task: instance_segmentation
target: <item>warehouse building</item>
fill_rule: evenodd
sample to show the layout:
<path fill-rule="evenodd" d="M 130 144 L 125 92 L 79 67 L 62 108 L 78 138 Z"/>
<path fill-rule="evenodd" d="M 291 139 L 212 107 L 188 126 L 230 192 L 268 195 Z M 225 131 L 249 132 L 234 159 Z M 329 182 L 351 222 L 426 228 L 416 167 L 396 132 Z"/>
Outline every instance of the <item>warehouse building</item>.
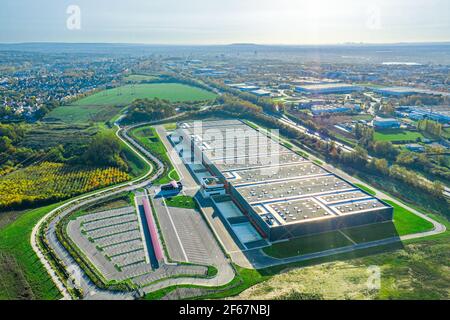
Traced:
<path fill-rule="evenodd" d="M 373 92 L 386 96 L 403 96 L 421 94 L 435 95 L 446 96 L 450 96 L 450 92 L 444 92 L 432 90 L 418 88 L 408 87 L 403 87 L 395 86 L 393 87 L 370 88 Z"/>
<path fill-rule="evenodd" d="M 218 180 L 214 183 L 223 184 L 227 194 L 262 236 L 272 241 L 290 238 L 312 233 L 318 233 L 343 228 L 391 220 L 393 212 L 392 207 L 318 165 L 304 158 L 258 131 L 238 120 L 224 120 L 222 121 L 205 121 L 201 123 L 187 122 L 178 124 L 178 132 L 185 146 L 184 157 L 186 161 L 198 161 Z"/>
<path fill-rule="evenodd" d="M 305 85 L 297 86 L 295 89 L 296 92 L 310 94 L 346 94 L 354 92 L 364 90 L 361 87 L 349 84 L 337 83 L 327 83 L 325 84 L 321 84 Z"/>
<path fill-rule="evenodd" d="M 401 122 L 394 118 L 386 118 L 376 117 L 373 121 L 373 127 L 377 129 L 387 129 L 400 128 L 401 126 Z"/>
<path fill-rule="evenodd" d="M 349 104 L 335 105 L 313 105 L 311 108 L 311 112 L 315 115 L 337 114 L 342 113 L 356 112 L 360 112 L 362 110 L 361 109 L 360 105 L 356 104 L 351 104 L 347 103 Z"/>

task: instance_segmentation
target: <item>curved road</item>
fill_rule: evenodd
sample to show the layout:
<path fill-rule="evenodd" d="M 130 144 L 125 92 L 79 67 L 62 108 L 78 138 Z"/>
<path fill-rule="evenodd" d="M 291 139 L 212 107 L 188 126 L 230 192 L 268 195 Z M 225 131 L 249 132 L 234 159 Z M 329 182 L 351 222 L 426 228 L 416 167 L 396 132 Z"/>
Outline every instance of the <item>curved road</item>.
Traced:
<path fill-rule="evenodd" d="M 116 122 L 115 125 L 119 128 L 116 132 L 117 137 L 131 148 L 131 150 L 150 166 L 150 170 L 143 176 L 133 181 L 114 186 L 73 199 L 54 209 L 44 216 L 35 226 L 32 231 L 31 238 L 31 244 L 33 249 L 46 269 L 54 283 L 62 294 L 64 299 L 71 299 L 69 292 L 57 275 L 37 244 L 37 235 L 39 230 L 43 223 L 48 222 L 49 224 L 45 236 L 50 246 L 61 260 L 71 275 L 77 275 L 76 286 L 83 290 L 84 299 L 132 299 L 137 297 L 136 292 L 117 292 L 105 290 L 96 287 L 63 246 L 61 245 L 56 236 L 56 226 L 59 221 L 67 215 L 79 208 L 86 205 L 109 197 L 122 192 L 131 191 L 148 186 L 163 173 L 164 165 L 155 157 L 142 147 L 127 134 L 130 129 L 147 124 L 154 124 L 155 122 L 143 123 L 122 129 Z M 176 284 L 188 284 L 208 286 L 213 286 L 226 284 L 232 280 L 234 276 L 234 272 L 229 263 L 218 266 L 218 273 L 215 277 L 210 279 L 194 278 L 188 278 L 168 279 L 145 288 L 146 293 L 162 288 Z M 152 163 L 145 158 L 147 157 L 157 164 L 158 170 L 155 174 L 151 176 L 154 169 Z M 55 217 L 52 216 L 59 211 L 61 212 Z"/>

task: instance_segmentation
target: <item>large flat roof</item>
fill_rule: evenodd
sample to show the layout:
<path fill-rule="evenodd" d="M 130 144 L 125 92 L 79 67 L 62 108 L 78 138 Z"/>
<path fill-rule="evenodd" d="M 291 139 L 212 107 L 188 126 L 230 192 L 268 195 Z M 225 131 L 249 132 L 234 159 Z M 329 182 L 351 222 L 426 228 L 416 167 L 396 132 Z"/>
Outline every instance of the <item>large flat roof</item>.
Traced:
<path fill-rule="evenodd" d="M 243 147 L 239 146 L 235 147 L 228 145 L 221 148 L 217 148 L 203 151 L 208 158 L 214 162 L 223 163 L 219 160 L 234 158 L 238 159 L 242 158 L 251 157 L 258 157 L 265 158 L 274 156 L 278 157 L 278 154 L 287 153 L 291 152 L 287 148 L 275 143 L 271 143 L 271 144 L 259 146 L 247 145 Z M 237 164 L 241 161 L 236 161 Z"/>
<path fill-rule="evenodd" d="M 317 84 L 313 84 L 299 85 L 296 87 L 306 90 L 319 90 L 330 89 L 349 88 L 359 88 L 356 86 L 351 84 L 339 83 L 321 83 Z"/>
<path fill-rule="evenodd" d="M 244 169 L 258 169 L 267 167 L 273 165 L 273 162 L 269 159 L 257 156 L 248 156 L 239 158 L 239 162 L 235 159 L 229 159 L 229 161 L 225 160 L 220 164 L 216 164 L 216 166 L 221 172 L 234 171 Z M 308 161 L 301 156 L 291 152 L 292 153 L 285 153 L 277 155 L 276 164 L 281 166 L 296 163 L 302 163 Z"/>
<path fill-rule="evenodd" d="M 311 162 L 306 162 L 302 163 L 298 163 L 281 165 L 276 165 L 264 168 L 257 168 L 242 170 L 238 170 L 226 172 L 228 179 L 232 184 L 237 186 L 246 185 L 254 185 L 259 183 L 291 180 L 295 180 L 302 177 L 313 176 L 329 175 L 329 172 Z"/>
<path fill-rule="evenodd" d="M 297 198 L 314 195 L 318 195 L 340 191 L 357 189 L 347 182 L 329 173 L 327 176 L 311 177 L 303 177 L 296 180 L 283 181 L 244 186 L 236 186 L 236 189 L 248 203 L 253 204 L 273 201 L 278 200 L 285 200 Z"/>
<path fill-rule="evenodd" d="M 197 132 L 194 136 L 191 125 L 180 125 L 202 152 L 204 157 L 217 168 L 240 195 L 269 226 L 299 223 L 313 219 L 327 219 L 346 214 L 354 214 L 373 211 L 389 207 L 382 202 L 345 180 L 314 163 L 304 158 L 273 140 L 259 146 L 247 143 L 243 146 L 234 139 L 224 141 L 216 140 L 209 140 L 208 132 Z M 202 127 L 205 131 L 213 129 L 222 134 L 226 134 L 228 128 L 245 131 L 250 136 L 262 136 L 263 134 L 241 122 L 227 120 L 226 124 L 220 121 L 204 121 Z"/>

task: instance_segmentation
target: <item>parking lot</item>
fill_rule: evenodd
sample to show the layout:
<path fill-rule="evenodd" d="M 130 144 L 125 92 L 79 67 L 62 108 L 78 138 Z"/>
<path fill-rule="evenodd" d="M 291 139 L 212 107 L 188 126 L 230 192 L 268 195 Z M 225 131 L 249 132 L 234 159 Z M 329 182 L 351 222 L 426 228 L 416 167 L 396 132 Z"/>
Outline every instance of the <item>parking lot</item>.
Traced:
<path fill-rule="evenodd" d="M 143 240 L 137 215 L 134 207 L 129 207 L 93 213 L 81 216 L 69 224 L 68 229 L 69 234 L 78 246 L 107 278 L 119 280 L 128 278 L 150 272 L 153 270 L 148 262 L 148 258 L 144 249 Z"/>
<path fill-rule="evenodd" d="M 173 260 L 198 264 L 209 265 L 214 262 L 223 255 L 214 238 L 198 211 L 191 209 L 185 209 L 165 206 L 162 199 L 155 199 L 154 204 L 157 214 L 170 256 Z"/>

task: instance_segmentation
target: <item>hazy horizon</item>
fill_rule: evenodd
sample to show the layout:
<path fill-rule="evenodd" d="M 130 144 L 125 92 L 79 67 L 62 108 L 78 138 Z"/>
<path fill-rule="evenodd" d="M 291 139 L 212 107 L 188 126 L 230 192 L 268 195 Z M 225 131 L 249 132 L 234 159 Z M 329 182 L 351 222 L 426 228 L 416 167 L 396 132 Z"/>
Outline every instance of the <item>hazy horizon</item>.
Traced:
<path fill-rule="evenodd" d="M 42 0 L 38 1 L 26 0 L 3 0 L 0 6 L 0 43 L 28 43 L 32 42 L 65 43 L 109 43 L 163 45 L 223 45 L 241 43 L 248 43 L 262 45 L 315 45 L 366 44 L 431 43 L 450 42 L 450 22 L 447 15 L 450 10 L 450 1 L 442 0 L 344 0 L 340 1 L 326 0 L 303 1 L 299 0 L 245 0 L 230 0 L 226 1 L 200 0 L 183 1 L 171 0 L 138 0 L 116 1 L 99 0 L 95 1 L 81 0 Z"/>

